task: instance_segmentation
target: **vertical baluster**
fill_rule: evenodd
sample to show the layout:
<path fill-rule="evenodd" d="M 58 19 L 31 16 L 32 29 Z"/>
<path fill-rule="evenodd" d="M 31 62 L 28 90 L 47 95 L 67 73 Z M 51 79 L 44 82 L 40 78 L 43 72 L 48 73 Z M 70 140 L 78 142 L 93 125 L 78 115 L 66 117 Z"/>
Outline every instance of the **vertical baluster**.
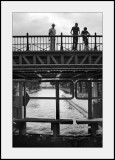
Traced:
<path fill-rule="evenodd" d="M 56 37 L 56 50 L 58 50 L 58 37 Z"/>
<path fill-rule="evenodd" d="M 95 35 L 95 43 L 94 50 L 97 50 L 97 45 L 96 42 L 97 44 L 96 39 L 96 32 Z"/>
<path fill-rule="evenodd" d="M 36 52 L 38 47 L 37 46 L 37 37 L 35 37 L 35 38 L 36 50 Z"/>
<path fill-rule="evenodd" d="M 90 37 L 88 37 L 88 48 L 89 50 L 91 45 L 90 42 Z"/>
<path fill-rule="evenodd" d="M 43 38 L 43 52 L 44 50 L 44 36 Z"/>
<path fill-rule="evenodd" d="M 30 52 L 32 49 L 32 37 L 30 37 Z"/>
<path fill-rule="evenodd" d="M 81 37 L 79 37 L 79 49 L 81 52 Z"/>
<path fill-rule="evenodd" d="M 12 36 L 12 51 L 14 51 L 14 38 Z"/>
<path fill-rule="evenodd" d="M 31 50 L 33 50 L 32 40 L 32 36 L 31 39 Z"/>
<path fill-rule="evenodd" d="M 33 52 L 35 48 L 34 41 L 34 36 L 32 39 L 33 47 Z"/>
<path fill-rule="evenodd" d="M 22 37 L 22 46 L 24 52 L 24 37 Z"/>
<path fill-rule="evenodd" d="M 34 37 L 32 37 L 32 49 L 34 52 Z"/>
<path fill-rule="evenodd" d="M 47 45 L 48 41 L 48 37 L 46 37 L 46 49 L 47 51 L 48 43 Z"/>
<path fill-rule="evenodd" d="M 100 50 L 100 36 L 99 38 L 99 52 Z"/>
<path fill-rule="evenodd" d="M 80 46 L 79 41 L 79 35 L 78 38 L 77 50 L 80 50 L 79 44 Z"/>
<path fill-rule="evenodd" d="M 35 42 L 34 44 L 35 48 L 35 52 L 36 50 L 36 38 L 35 36 Z"/>
<path fill-rule="evenodd" d="M 103 47 L 103 40 L 101 36 L 100 38 L 101 48 L 100 48 L 102 51 Z"/>
<path fill-rule="evenodd" d="M 57 50 L 57 37 L 55 37 L 55 50 Z"/>
<path fill-rule="evenodd" d="M 70 37 L 70 50 L 72 50 L 72 37 Z"/>
<path fill-rule="evenodd" d="M 43 37 L 41 37 L 41 48 L 43 52 Z"/>
<path fill-rule="evenodd" d="M 25 39 L 23 36 L 23 52 L 25 49 L 25 41 L 24 43 Z"/>
<path fill-rule="evenodd" d="M 43 37 L 45 38 L 45 49 L 47 52 L 47 37 Z"/>
<path fill-rule="evenodd" d="M 14 36 L 14 46 L 15 48 L 14 48 L 16 52 L 16 39 Z"/>
<path fill-rule="evenodd" d="M 15 36 L 15 50 L 17 47 L 17 38 Z"/>
<path fill-rule="evenodd" d="M 63 37 L 62 39 L 63 35 L 61 32 L 61 50 L 63 50 Z"/>
<path fill-rule="evenodd" d="M 67 44 L 68 42 L 67 47 L 67 51 L 69 48 L 69 40 L 67 36 Z"/>
<path fill-rule="evenodd" d="M 48 37 L 46 37 L 46 45 L 47 49 L 46 49 L 48 52 Z"/>
<path fill-rule="evenodd" d="M 33 43 L 34 45 L 33 40 L 33 36 L 32 38 L 32 52 L 34 49 Z"/>
<path fill-rule="evenodd" d="M 33 37 L 34 39 L 34 52 L 35 50 L 35 37 Z"/>
<path fill-rule="evenodd" d="M 18 44 L 18 36 L 17 39 L 17 51 L 19 49 Z"/>
<path fill-rule="evenodd" d="M 66 50 L 66 37 L 64 37 L 64 42 L 63 42 L 65 50 Z"/>
<path fill-rule="evenodd" d="M 40 38 L 40 51 L 41 49 L 41 36 Z"/>
<path fill-rule="evenodd" d="M 25 45 L 25 36 L 24 39 L 24 52 L 26 50 Z"/>
<path fill-rule="evenodd" d="M 14 38 L 12 36 L 12 51 L 14 51 Z"/>
<path fill-rule="evenodd" d="M 90 37 L 90 50 L 92 50 L 92 37 Z"/>
<path fill-rule="evenodd" d="M 80 37 L 78 35 L 78 39 L 77 50 L 80 50 Z"/>
<path fill-rule="evenodd" d="M 71 51 L 72 49 L 72 36 L 71 38 Z"/>
<path fill-rule="evenodd" d="M 26 36 L 27 40 L 27 47 L 26 49 L 28 52 L 29 48 L 29 43 L 28 34 L 29 36 L 28 32 Z"/>
<path fill-rule="evenodd" d="M 83 39 L 81 35 L 81 50 L 83 50 Z"/>
<path fill-rule="evenodd" d="M 38 50 L 38 36 L 37 38 L 37 52 Z"/>
<path fill-rule="evenodd" d="M 65 37 L 65 39 L 66 49 L 67 51 L 68 46 L 67 42 L 68 43 L 67 41 L 67 37 Z"/>
<path fill-rule="evenodd" d="M 58 52 L 58 37 L 56 37 L 56 49 Z"/>
<path fill-rule="evenodd" d="M 82 40 L 82 50 L 84 50 L 84 46 L 83 37 Z"/>
<path fill-rule="evenodd" d="M 103 36 L 102 38 L 102 42 L 101 40 L 102 46 L 102 51 L 103 49 Z"/>
<path fill-rule="evenodd" d="M 20 52 L 21 50 L 21 36 L 20 38 Z"/>
<path fill-rule="evenodd" d="M 49 44 L 49 37 L 47 37 L 47 52 L 48 50 L 49 46 L 48 42 Z"/>
<path fill-rule="evenodd" d="M 47 41 L 47 37 L 44 37 L 44 42 L 45 50 L 47 50 L 47 46 L 46 41 L 47 43 L 46 39 Z"/>

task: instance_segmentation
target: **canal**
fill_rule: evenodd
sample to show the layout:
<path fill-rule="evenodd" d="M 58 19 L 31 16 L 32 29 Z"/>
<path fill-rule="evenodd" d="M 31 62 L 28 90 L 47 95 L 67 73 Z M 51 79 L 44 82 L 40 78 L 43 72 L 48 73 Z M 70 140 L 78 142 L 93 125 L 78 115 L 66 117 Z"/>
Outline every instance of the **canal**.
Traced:
<path fill-rule="evenodd" d="M 84 125 L 77 125 L 76 123 L 76 119 L 81 118 L 85 118 L 78 110 L 65 100 L 60 100 L 60 118 L 72 119 L 73 120 L 73 124 L 67 124 L 65 125 L 61 124 L 60 127 L 60 135 L 82 135 L 87 134 L 88 130 L 88 126 L 83 124 Z M 36 118 L 56 118 L 56 100 L 40 99 L 33 100 L 31 99 L 27 105 L 26 114 L 27 117 Z M 28 122 L 27 125 L 27 133 L 36 134 L 41 134 L 52 135 L 51 124 L 47 123 L 32 123 Z M 42 89 L 39 91 L 29 94 L 30 97 L 55 97 L 55 89 L 51 88 L 53 89 Z M 60 90 L 60 96 L 64 96 L 63 95 L 68 97 L 71 96 L 71 95 L 64 92 L 65 91 Z M 87 101 L 86 99 L 83 103 L 87 105 Z M 77 101 L 80 102 L 82 105 L 82 101 L 80 100 L 76 100 L 77 103 Z"/>

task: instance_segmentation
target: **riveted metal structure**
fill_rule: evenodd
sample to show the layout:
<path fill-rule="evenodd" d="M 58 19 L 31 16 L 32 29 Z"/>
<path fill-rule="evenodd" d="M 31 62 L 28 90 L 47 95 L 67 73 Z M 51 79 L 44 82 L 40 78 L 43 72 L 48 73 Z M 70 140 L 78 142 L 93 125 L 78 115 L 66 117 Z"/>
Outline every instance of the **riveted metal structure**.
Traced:
<path fill-rule="evenodd" d="M 26 122 L 34 122 L 51 123 L 51 129 L 55 138 L 60 135 L 60 124 L 73 124 L 73 119 L 60 119 L 60 115 L 59 100 L 67 98 L 63 98 L 65 97 L 59 98 L 59 89 L 67 90 L 68 81 L 72 82 L 71 91 L 72 97 L 67 99 L 69 100 L 74 97 L 74 90 L 75 92 L 75 98 L 81 99 L 77 97 L 77 81 L 83 84 L 88 81 L 88 98 L 80 98 L 83 99 L 88 99 L 88 120 L 76 120 L 76 123 L 81 124 L 87 124 L 93 129 L 92 134 L 95 135 L 98 123 L 102 123 L 102 117 L 97 117 L 101 119 L 96 120 L 91 118 L 95 118 L 92 111 L 92 92 L 95 92 L 95 100 L 99 99 L 100 97 L 97 96 L 97 84 L 94 85 L 94 90 L 92 90 L 92 82 L 98 83 L 101 80 L 102 83 L 102 72 L 103 66 L 102 61 L 103 43 L 102 36 L 95 33 L 93 36 L 88 36 L 89 44 L 87 50 L 85 47 L 83 41 L 82 36 L 78 36 L 78 45 L 77 50 L 72 50 L 73 40 L 73 36 L 67 35 L 63 35 L 63 34 L 55 36 L 55 50 L 50 50 L 50 38 L 53 36 L 48 36 L 38 35 L 40 36 L 33 35 L 29 35 L 27 32 L 26 36 L 13 36 L 12 44 L 13 58 L 13 81 L 14 79 L 13 85 L 16 83 L 19 87 L 19 91 L 18 98 L 15 93 L 14 98 L 17 101 L 13 101 L 13 111 L 15 112 L 13 117 L 14 118 L 14 123 L 17 123 L 19 126 L 19 130 L 21 135 L 25 133 L 26 126 Z M 56 119 L 50 119 L 28 118 L 26 116 L 26 106 L 30 98 L 31 99 L 56 99 Z M 36 81 L 45 81 L 43 80 L 51 82 L 55 82 L 56 96 L 55 98 L 49 97 L 29 97 L 26 91 L 26 81 L 31 81 L 29 82 Z M 67 86 L 61 88 L 59 84 L 60 80 L 63 85 Z M 22 107 L 22 106 L 24 106 L 24 113 Z M 19 105 L 15 105 L 16 102 Z M 102 95 L 101 99 L 102 101 Z"/>
<path fill-rule="evenodd" d="M 55 37 L 56 41 L 56 46 L 55 51 L 51 51 L 50 48 L 50 43 L 49 38 L 52 36 L 31 36 L 30 37 L 28 32 L 26 36 L 13 36 L 13 46 L 12 44 L 13 50 L 13 75 L 14 79 L 17 78 L 24 78 L 28 79 L 39 78 L 39 74 L 44 78 L 50 78 L 48 77 L 54 78 L 59 76 L 61 78 L 71 78 L 75 79 L 82 78 L 97 78 L 102 76 L 102 51 L 103 45 L 102 40 L 102 36 L 100 35 L 89 36 L 89 46 L 88 50 L 85 50 L 84 45 L 82 41 L 82 36 L 78 36 L 79 40 L 78 46 L 78 50 L 72 50 L 72 42 L 73 36 L 62 35 L 62 34 Z"/>

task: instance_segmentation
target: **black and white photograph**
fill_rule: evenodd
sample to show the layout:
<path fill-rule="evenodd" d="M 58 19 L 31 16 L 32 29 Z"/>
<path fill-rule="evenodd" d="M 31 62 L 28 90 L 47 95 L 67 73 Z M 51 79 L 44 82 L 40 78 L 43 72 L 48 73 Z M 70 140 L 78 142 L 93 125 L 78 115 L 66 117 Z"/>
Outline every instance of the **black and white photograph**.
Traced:
<path fill-rule="evenodd" d="M 13 38 L 12 42 L 13 60 L 13 147 L 102 147 L 102 134 L 103 130 L 102 121 L 103 120 L 102 113 L 103 107 L 102 80 L 102 72 L 103 68 L 102 59 L 103 42 L 102 27 L 102 13 L 15 13 L 14 11 L 13 16 Z"/>
<path fill-rule="evenodd" d="M 104 136 L 105 132 L 104 126 L 104 117 L 107 116 L 104 111 L 107 106 L 108 108 L 108 119 L 106 118 L 107 123 L 106 127 L 109 131 L 109 120 L 113 113 L 110 115 L 109 109 L 111 106 L 106 105 L 104 95 L 105 95 L 104 78 L 105 70 L 107 75 L 110 69 L 104 69 L 104 57 L 106 53 L 104 47 L 104 37 L 106 36 L 104 30 L 104 12 L 100 10 L 96 10 L 74 9 L 66 10 L 63 2 L 60 11 L 55 10 L 57 3 L 58 9 L 61 2 L 53 2 L 49 1 L 46 6 L 45 2 L 33 2 L 35 7 L 36 4 L 35 11 L 31 5 L 33 3 L 25 2 L 15 3 L 16 7 L 18 3 L 23 6 L 28 5 L 27 9 L 13 9 L 10 13 L 11 20 L 10 21 L 10 43 L 9 43 L 11 55 L 10 56 L 9 62 L 11 62 L 10 73 L 6 72 L 10 75 L 11 84 L 9 80 L 6 86 L 11 85 L 11 90 L 10 94 L 11 100 L 10 113 L 10 125 L 11 147 L 14 151 L 17 149 L 22 150 L 27 149 L 25 150 L 31 149 L 34 151 L 42 149 L 44 154 L 46 149 L 58 149 L 64 150 L 68 153 L 67 149 L 76 150 L 81 150 L 81 157 L 84 158 L 82 149 L 96 149 L 100 151 L 104 148 L 105 140 Z M 43 6 L 48 7 L 51 3 L 55 7 L 52 9 L 44 10 Z M 112 52 L 108 52 L 108 56 L 113 53 Z M 112 95 L 112 89 L 108 97 Z M 86 2 L 87 6 L 89 3 L 87 0 Z M 77 155 L 73 157 L 78 159 Z M 80 3 L 72 1 L 76 4 Z M 108 85 L 112 82 L 108 81 Z M 108 141 L 110 136 L 108 134 Z M 39 8 L 41 4 L 41 10 Z M 108 27 L 108 33 L 110 30 Z M 109 44 L 109 38 L 108 40 L 108 46 Z M 38 5 L 38 10 L 36 9 Z"/>

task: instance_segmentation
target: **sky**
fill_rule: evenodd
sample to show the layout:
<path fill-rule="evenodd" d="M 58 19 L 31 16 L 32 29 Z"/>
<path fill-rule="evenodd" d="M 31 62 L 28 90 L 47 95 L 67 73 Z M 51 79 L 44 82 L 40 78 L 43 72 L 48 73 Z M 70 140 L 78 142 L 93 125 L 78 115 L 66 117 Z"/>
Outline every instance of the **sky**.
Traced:
<path fill-rule="evenodd" d="M 27 13 L 21 13 L 23 12 L 18 13 L 14 12 L 16 13 L 13 13 L 13 35 L 26 35 L 26 33 L 29 33 L 29 35 L 48 35 L 48 32 L 51 27 L 51 23 L 55 23 L 56 35 L 60 35 L 62 31 L 63 35 L 70 35 L 71 28 L 76 24 L 77 22 L 80 29 L 80 33 L 82 31 L 84 27 L 87 27 L 87 29 L 91 35 L 94 35 L 95 31 L 98 35 L 102 35 L 103 31 L 102 30 L 102 13 L 73 13 L 69 12 L 65 13 Z"/>

